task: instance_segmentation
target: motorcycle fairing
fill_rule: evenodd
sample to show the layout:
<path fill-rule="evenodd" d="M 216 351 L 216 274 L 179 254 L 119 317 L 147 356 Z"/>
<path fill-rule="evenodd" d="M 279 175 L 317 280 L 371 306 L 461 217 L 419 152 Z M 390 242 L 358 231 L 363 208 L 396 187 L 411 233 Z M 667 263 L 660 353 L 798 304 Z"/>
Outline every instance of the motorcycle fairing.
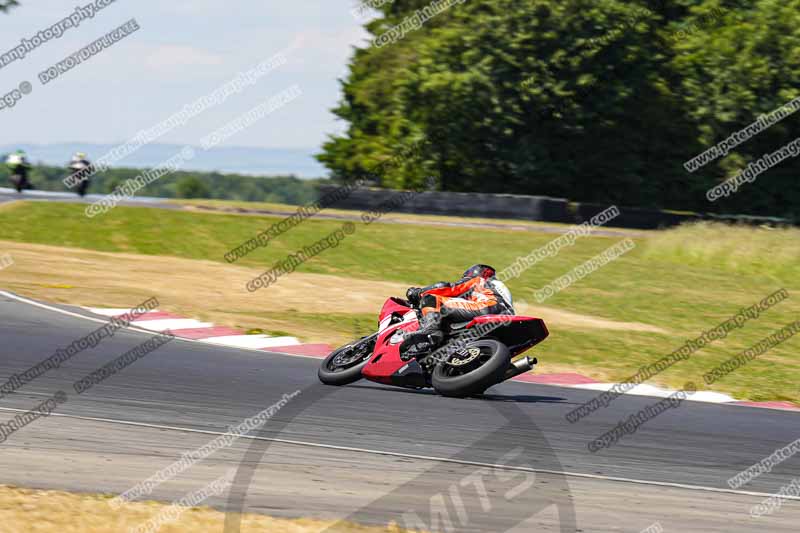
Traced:
<path fill-rule="evenodd" d="M 422 388 L 428 386 L 424 372 L 415 359 L 405 360 L 401 358 L 400 349 L 403 339 L 402 333 L 416 331 L 419 327 L 418 319 L 415 311 L 409 307 L 406 302 L 398 298 L 390 298 L 385 303 L 380 314 L 379 334 L 372 357 L 361 372 L 366 379 L 379 383 L 411 388 Z M 499 323 L 498 327 L 491 331 L 491 336 L 508 346 L 512 356 L 520 355 L 531 347 L 543 341 L 549 334 L 543 320 L 531 317 L 502 315 L 484 315 L 475 318 L 461 330 L 463 334 L 480 325 Z"/>

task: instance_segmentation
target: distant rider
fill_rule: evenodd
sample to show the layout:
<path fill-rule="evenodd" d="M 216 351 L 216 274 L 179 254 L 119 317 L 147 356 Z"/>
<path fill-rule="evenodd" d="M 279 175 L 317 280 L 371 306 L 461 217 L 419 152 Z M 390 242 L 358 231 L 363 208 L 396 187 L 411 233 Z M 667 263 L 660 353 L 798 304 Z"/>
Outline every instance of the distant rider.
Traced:
<path fill-rule="evenodd" d="M 446 329 L 453 324 L 468 322 L 478 316 L 489 314 L 514 314 L 512 296 L 505 284 L 496 278 L 496 270 L 489 265 L 477 264 L 466 270 L 461 279 L 454 283 L 441 282 L 422 288 L 410 287 L 407 292 L 407 299 L 414 307 L 420 309 L 422 316 L 419 330 L 407 336 L 405 340 L 406 346 L 426 342 L 435 347 L 443 341 Z"/>
<path fill-rule="evenodd" d="M 23 150 L 17 150 L 16 152 L 9 155 L 6 160 L 6 165 L 11 172 L 10 179 L 14 185 L 16 190 L 21 193 L 24 188 L 29 188 L 28 174 L 31 167 L 27 159 L 26 154 Z"/>
<path fill-rule="evenodd" d="M 76 151 L 67 167 L 73 172 L 71 174 L 73 183 L 77 183 L 77 191 L 80 196 L 84 196 L 89 185 L 89 178 L 93 171 L 92 166 L 85 153 Z"/>

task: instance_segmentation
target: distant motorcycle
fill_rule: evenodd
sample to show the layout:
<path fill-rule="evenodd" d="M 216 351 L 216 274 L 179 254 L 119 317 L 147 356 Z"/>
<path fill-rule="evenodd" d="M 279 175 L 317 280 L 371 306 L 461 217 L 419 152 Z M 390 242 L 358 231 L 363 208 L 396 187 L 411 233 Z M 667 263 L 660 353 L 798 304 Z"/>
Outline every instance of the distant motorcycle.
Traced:
<path fill-rule="evenodd" d="M 340 386 L 355 382 L 363 378 L 384 384 L 416 389 L 431 387 L 444 396 L 463 397 L 482 394 L 487 388 L 530 370 L 538 361 L 534 358 L 524 357 L 512 363 L 512 358 L 523 353 L 546 338 L 549 333 L 542 319 L 515 315 L 480 315 L 467 323 L 450 325 L 450 332 L 443 345 L 435 349 L 423 347 L 421 352 L 416 352 L 417 346 L 406 347 L 404 341 L 406 334 L 417 330 L 419 326 L 417 313 L 406 300 L 393 297 L 386 301 L 380 314 L 378 331 L 334 351 L 326 357 L 318 371 L 318 377 L 324 384 Z"/>
<path fill-rule="evenodd" d="M 21 193 L 24 189 L 28 189 L 32 188 L 28 178 L 28 173 L 30 169 L 30 165 L 28 162 L 24 151 L 18 150 L 16 153 L 10 154 L 6 160 L 6 164 L 10 171 L 10 175 L 9 179 L 18 193 Z"/>
<path fill-rule="evenodd" d="M 68 168 L 72 171 L 71 178 L 73 182 L 77 182 L 76 192 L 81 197 L 85 196 L 90 184 L 89 178 L 93 171 L 91 163 L 86 158 L 84 153 L 77 153 L 72 159 L 68 166 Z"/>

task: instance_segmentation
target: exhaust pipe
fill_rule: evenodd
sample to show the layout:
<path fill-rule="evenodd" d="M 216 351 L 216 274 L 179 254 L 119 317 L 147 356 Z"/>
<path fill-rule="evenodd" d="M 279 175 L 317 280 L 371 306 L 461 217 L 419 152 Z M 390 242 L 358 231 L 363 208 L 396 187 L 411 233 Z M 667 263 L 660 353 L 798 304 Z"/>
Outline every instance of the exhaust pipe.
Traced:
<path fill-rule="evenodd" d="M 512 363 L 506 371 L 503 379 L 506 380 L 529 371 L 533 369 L 533 368 L 538 362 L 537 358 L 531 358 L 526 356 Z"/>

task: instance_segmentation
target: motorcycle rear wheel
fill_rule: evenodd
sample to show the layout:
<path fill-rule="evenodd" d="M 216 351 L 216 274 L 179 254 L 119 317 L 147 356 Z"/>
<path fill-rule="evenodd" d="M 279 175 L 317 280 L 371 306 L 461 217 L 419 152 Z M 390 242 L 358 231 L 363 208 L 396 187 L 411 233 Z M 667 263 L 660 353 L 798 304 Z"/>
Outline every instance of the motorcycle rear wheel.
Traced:
<path fill-rule="evenodd" d="M 464 397 L 482 394 L 485 390 L 503 380 L 505 372 L 510 364 L 510 352 L 504 344 L 494 339 L 480 339 L 467 344 L 465 348 L 460 352 L 452 354 L 447 360 L 437 364 L 432 373 L 432 386 L 440 395 L 451 397 Z"/>

